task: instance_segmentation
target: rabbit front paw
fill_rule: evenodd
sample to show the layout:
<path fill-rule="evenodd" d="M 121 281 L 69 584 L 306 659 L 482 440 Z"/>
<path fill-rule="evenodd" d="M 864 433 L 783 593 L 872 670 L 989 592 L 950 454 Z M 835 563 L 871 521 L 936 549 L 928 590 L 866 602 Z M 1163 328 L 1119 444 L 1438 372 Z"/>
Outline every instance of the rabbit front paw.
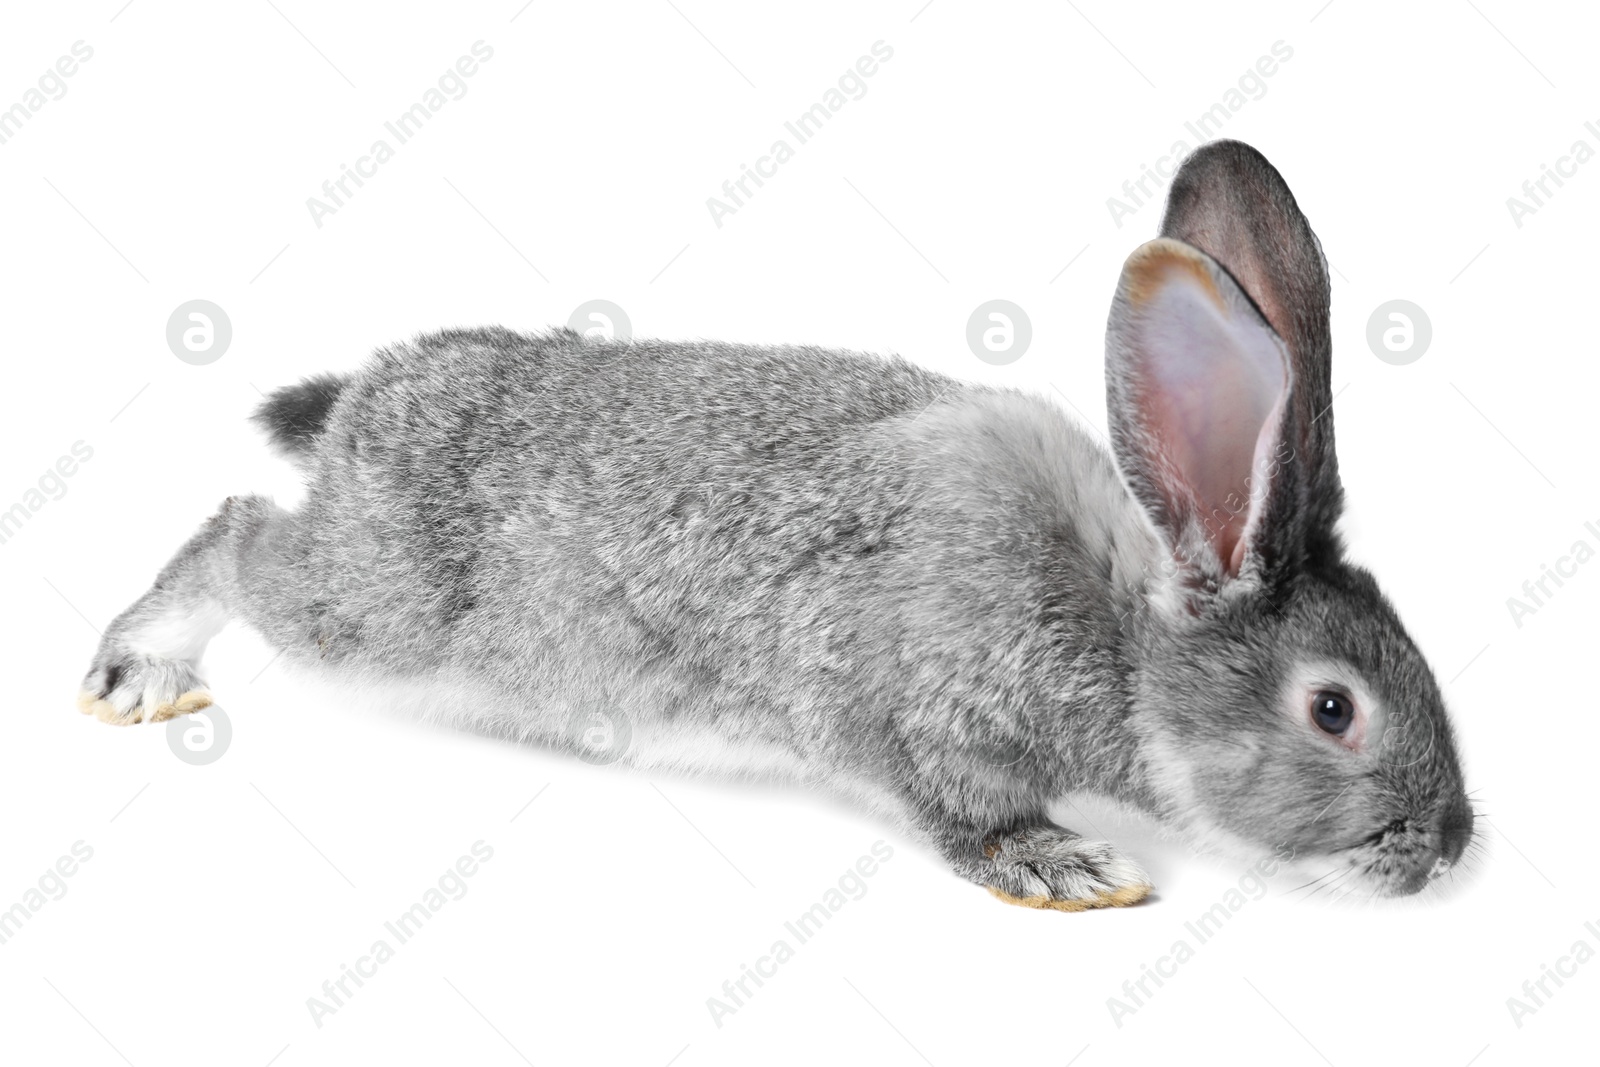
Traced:
<path fill-rule="evenodd" d="M 1091 841 L 1059 826 L 1032 827 L 993 836 L 984 843 L 983 852 L 989 862 L 983 882 L 992 894 L 1006 903 L 1034 908 L 1074 911 L 1132 905 L 1144 899 L 1152 889 L 1145 872 L 1107 843 Z"/>
<path fill-rule="evenodd" d="M 86 677 L 78 699 L 79 709 L 103 722 L 118 725 L 164 721 L 208 707 L 213 701 L 192 663 L 134 654 L 111 655 L 101 654 Z"/>

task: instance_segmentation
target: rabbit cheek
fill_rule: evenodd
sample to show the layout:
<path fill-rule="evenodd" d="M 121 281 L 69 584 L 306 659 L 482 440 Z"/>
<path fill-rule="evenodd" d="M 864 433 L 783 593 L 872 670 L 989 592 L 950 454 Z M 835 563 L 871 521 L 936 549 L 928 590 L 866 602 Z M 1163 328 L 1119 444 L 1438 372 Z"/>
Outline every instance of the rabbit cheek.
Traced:
<path fill-rule="evenodd" d="M 1166 817 L 1190 835 L 1202 848 L 1230 855 L 1249 856 L 1275 844 L 1271 827 L 1278 819 L 1269 807 L 1271 793 L 1261 790 L 1261 769 L 1272 762 L 1271 756 L 1256 748 L 1242 745 L 1224 735 L 1154 733 L 1145 740 L 1151 782 L 1163 797 Z"/>

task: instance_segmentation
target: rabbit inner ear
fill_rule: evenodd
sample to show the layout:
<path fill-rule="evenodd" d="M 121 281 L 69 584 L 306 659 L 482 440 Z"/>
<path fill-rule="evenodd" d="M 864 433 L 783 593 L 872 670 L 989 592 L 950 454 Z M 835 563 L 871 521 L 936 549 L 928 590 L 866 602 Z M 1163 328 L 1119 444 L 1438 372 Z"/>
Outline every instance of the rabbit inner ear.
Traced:
<path fill-rule="evenodd" d="M 1171 239 L 1157 239 L 1136 250 L 1125 267 L 1113 309 L 1108 340 L 1108 393 L 1118 458 L 1138 494 L 1183 562 L 1198 550 L 1208 553 L 1226 577 L 1237 576 L 1265 507 L 1290 387 L 1286 347 L 1227 273 L 1200 251 Z"/>

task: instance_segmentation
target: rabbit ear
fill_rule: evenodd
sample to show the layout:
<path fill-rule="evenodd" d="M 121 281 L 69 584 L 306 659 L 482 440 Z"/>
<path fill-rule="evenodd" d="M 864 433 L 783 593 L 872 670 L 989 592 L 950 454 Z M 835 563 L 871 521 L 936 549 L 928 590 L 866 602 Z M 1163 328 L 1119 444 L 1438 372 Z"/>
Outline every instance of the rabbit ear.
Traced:
<path fill-rule="evenodd" d="M 1235 140 L 1209 142 L 1188 157 L 1173 180 L 1160 233 L 1206 253 L 1233 277 L 1288 347 L 1293 387 L 1286 415 L 1285 452 L 1293 455 L 1292 468 L 1274 489 L 1273 510 L 1282 516 L 1284 540 L 1314 553 L 1323 548 L 1338 552 L 1334 527 L 1343 504 L 1334 447 L 1331 381 L 1330 289 L 1327 268 L 1319 242 L 1281 175 L 1258 151 Z"/>
<path fill-rule="evenodd" d="M 1293 382 L 1286 346 L 1231 277 L 1204 253 L 1174 240 L 1158 239 L 1139 247 L 1126 262 L 1113 306 L 1108 333 L 1107 376 L 1110 423 L 1120 467 L 1191 582 L 1213 587 L 1240 574 L 1249 548 L 1261 541 L 1272 489 L 1283 474 L 1279 447 Z"/>

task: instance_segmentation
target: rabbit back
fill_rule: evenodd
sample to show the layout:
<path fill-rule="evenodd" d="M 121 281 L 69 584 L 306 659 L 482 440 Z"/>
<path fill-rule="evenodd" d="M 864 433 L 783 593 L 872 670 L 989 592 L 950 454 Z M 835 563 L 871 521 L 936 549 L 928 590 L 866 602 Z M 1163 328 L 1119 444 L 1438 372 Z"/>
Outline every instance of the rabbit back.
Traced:
<path fill-rule="evenodd" d="M 896 359 L 802 347 L 594 340 L 566 330 L 534 337 L 503 331 L 453 331 L 383 350 L 336 391 L 306 462 L 310 487 L 294 527 L 306 599 L 320 660 L 373 676 L 429 676 L 498 698 L 461 701 L 440 714 L 518 736 L 547 737 L 584 706 L 601 707 L 665 748 L 744 747 L 763 762 L 881 763 L 884 758 L 941 759 L 951 736 L 1042 751 L 1072 740 L 1036 736 L 1069 705 L 1119 702 L 1113 636 L 1151 544 L 1108 456 L 1049 403 L 1017 393 L 960 384 Z"/>

